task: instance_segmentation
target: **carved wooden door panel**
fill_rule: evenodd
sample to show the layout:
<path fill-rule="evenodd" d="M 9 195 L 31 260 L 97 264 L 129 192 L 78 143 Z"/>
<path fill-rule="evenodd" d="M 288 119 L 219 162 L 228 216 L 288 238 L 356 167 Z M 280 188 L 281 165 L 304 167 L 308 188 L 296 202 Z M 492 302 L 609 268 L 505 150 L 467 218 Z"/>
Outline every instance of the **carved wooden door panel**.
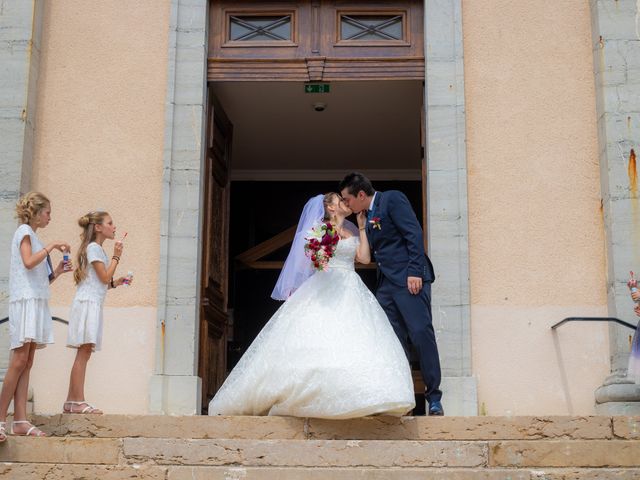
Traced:
<path fill-rule="evenodd" d="M 202 380 L 202 406 L 205 413 L 211 399 L 224 380 L 226 371 L 228 271 L 229 189 L 229 169 L 231 157 L 232 134 L 233 126 L 210 90 L 208 103 L 205 168 L 202 273 L 200 321 L 199 364 L 199 375 Z"/>
<path fill-rule="evenodd" d="M 209 25 L 208 81 L 311 81 L 424 79 L 423 0 L 370 0 L 366 2 L 355 0 L 281 0 L 270 2 L 255 0 L 211 0 Z"/>

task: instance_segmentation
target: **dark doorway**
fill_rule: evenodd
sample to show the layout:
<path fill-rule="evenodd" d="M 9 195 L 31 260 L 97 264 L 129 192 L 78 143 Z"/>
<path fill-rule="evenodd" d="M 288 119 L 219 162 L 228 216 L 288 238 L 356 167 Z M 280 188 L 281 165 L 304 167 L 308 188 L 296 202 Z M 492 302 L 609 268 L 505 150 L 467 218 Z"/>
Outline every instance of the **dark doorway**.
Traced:
<path fill-rule="evenodd" d="M 313 95 L 305 93 L 305 84 L 296 82 L 222 82 L 210 84 L 210 91 L 233 124 L 233 143 L 225 156 L 228 160 L 220 171 L 226 174 L 224 201 L 207 199 L 209 211 L 228 219 L 228 235 L 219 228 L 208 229 L 207 238 L 216 232 L 226 239 L 223 249 L 214 248 L 219 255 L 208 262 L 226 268 L 224 296 L 215 296 L 225 301 L 220 318 L 227 321 L 216 323 L 217 329 L 209 328 L 208 338 L 214 333 L 215 346 L 201 350 L 200 375 L 212 377 L 203 393 L 203 412 L 226 375 L 235 365 L 267 321 L 282 304 L 269 298 L 290 247 L 290 229 L 295 226 L 304 205 L 311 196 L 336 190 L 341 177 L 353 169 L 369 176 L 378 190 L 401 190 L 407 195 L 420 222 L 424 223 L 425 190 L 422 109 L 424 94 L 422 83 L 414 81 L 354 81 L 332 83 L 329 92 Z M 375 267 L 356 268 L 366 285 L 373 290 L 376 282 Z M 418 374 L 414 373 L 416 392 L 424 388 Z M 316 110 L 317 102 L 327 107 L 321 111 Z M 209 300 L 202 308 L 212 310 Z M 215 378 L 210 365 L 216 365 Z M 207 240 L 206 245 L 218 245 Z M 424 399 L 416 396 L 417 403 Z"/>

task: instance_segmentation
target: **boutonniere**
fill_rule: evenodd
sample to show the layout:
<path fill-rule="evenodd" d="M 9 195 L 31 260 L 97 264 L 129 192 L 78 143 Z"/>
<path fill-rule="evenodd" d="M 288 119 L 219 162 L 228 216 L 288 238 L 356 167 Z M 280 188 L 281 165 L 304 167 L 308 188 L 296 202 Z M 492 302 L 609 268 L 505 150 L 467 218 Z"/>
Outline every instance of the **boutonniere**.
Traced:
<path fill-rule="evenodd" d="M 372 224 L 372 228 L 375 229 L 381 230 L 381 228 L 380 217 L 373 217 L 370 221 L 369 219 L 369 223 Z"/>

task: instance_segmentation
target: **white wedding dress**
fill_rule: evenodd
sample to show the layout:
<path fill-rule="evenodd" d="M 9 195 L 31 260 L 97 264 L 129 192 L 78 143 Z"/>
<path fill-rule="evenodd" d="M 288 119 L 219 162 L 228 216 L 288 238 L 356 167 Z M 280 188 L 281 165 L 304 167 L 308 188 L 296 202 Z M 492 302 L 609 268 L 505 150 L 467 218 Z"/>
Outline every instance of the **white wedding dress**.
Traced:
<path fill-rule="evenodd" d="M 415 406 L 410 368 L 403 349 L 381 306 L 354 270 L 354 258 L 359 239 L 355 236 L 340 241 L 326 271 L 317 271 L 296 290 L 268 322 L 235 367 L 209 405 L 208 415 L 273 415 L 341 419 L 377 414 L 404 415 Z"/>

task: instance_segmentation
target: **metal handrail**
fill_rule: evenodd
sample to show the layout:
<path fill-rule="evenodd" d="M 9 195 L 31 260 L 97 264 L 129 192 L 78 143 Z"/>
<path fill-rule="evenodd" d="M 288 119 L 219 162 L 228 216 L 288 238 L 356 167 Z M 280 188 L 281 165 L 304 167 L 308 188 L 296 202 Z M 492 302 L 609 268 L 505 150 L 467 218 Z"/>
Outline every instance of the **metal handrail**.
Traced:
<path fill-rule="evenodd" d="M 52 320 L 60 322 L 66 324 L 67 326 L 69 322 L 68 321 L 58 317 L 54 316 L 53 315 Z M 0 319 L 0 325 L 4 323 L 9 321 L 9 317 L 4 317 L 6 318 Z"/>
<path fill-rule="evenodd" d="M 629 328 L 633 330 L 637 330 L 637 326 L 630 323 L 622 320 L 615 317 L 567 317 L 552 326 L 551 329 L 556 329 L 563 324 L 574 321 L 585 321 L 592 322 L 599 321 L 614 322 Z"/>

